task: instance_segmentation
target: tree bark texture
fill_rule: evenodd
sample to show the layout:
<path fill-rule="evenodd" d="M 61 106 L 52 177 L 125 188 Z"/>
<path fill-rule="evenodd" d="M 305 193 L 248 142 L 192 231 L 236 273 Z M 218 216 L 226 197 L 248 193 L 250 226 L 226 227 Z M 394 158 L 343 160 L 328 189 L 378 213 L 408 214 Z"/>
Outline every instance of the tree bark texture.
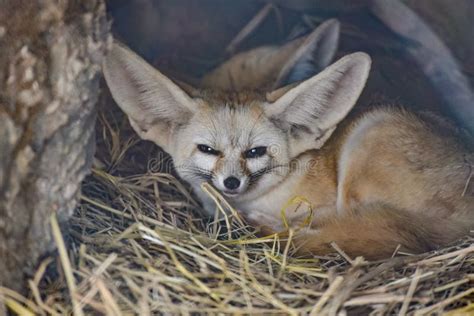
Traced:
<path fill-rule="evenodd" d="M 0 0 L 0 284 L 17 290 L 22 289 L 26 277 L 30 275 L 41 257 L 54 248 L 50 226 L 50 215 L 56 211 L 60 220 L 67 220 L 74 208 L 79 194 L 81 181 L 90 169 L 94 148 L 94 127 L 99 86 L 100 66 L 108 37 L 108 25 L 105 14 L 105 6 L 102 0 Z"/>

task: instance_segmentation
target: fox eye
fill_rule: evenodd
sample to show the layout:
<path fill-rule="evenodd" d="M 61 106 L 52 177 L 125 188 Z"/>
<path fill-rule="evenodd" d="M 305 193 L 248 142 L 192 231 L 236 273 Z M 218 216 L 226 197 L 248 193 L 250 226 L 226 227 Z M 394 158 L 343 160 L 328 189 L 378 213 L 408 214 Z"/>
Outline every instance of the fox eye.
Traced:
<path fill-rule="evenodd" d="M 219 156 L 220 152 L 214 149 L 209 146 L 202 144 L 198 144 L 197 146 L 198 150 L 206 154 L 213 155 L 217 156 L 218 154 Z"/>
<path fill-rule="evenodd" d="M 267 147 L 261 146 L 259 146 L 246 151 L 244 154 L 245 158 L 256 158 L 261 157 L 266 154 L 267 150 Z"/>

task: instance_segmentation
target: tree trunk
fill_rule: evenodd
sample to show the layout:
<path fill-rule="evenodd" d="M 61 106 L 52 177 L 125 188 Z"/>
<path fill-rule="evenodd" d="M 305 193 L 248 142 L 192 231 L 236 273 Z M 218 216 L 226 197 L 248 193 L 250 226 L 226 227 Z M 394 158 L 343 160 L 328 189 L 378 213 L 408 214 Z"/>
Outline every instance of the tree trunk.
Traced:
<path fill-rule="evenodd" d="M 89 170 L 94 150 L 94 127 L 99 86 L 100 64 L 104 54 L 108 31 L 103 0 L 65 0 L 61 1 L 47 0 L 0 0 L 0 285 L 19 290 L 23 288 L 26 277 L 30 276 L 39 259 L 54 248 L 50 226 L 50 215 L 56 211 L 60 220 L 67 220 L 74 209 L 78 196 L 81 181 Z"/>

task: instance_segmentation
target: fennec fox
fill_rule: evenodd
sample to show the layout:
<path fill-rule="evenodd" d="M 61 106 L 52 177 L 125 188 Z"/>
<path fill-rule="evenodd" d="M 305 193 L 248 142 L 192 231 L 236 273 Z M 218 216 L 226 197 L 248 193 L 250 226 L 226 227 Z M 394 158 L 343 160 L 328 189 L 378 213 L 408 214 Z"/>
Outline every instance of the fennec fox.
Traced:
<path fill-rule="evenodd" d="M 132 126 L 141 138 L 153 141 L 172 156 L 178 174 L 191 184 L 209 214 L 215 212 L 215 205 L 201 189 L 201 182 L 210 182 L 251 223 L 262 228 L 264 233 L 283 232 L 289 227 L 297 230 L 293 242 L 302 253 L 324 254 L 332 251 L 330 244 L 334 242 L 351 256 L 362 255 L 369 259 L 388 257 L 400 245 L 403 251 L 422 252 L 450 242 L 468 233 L 474 226 L 474 186 L 470 182 L 473 171 L 473 153 L 460 139 L 454 128 L 432 116 L 423 117 L 396 107 L 380 107 L 355 117 L 347 117 L 362 92 L 369 74 L 371 58 L 363 53 L 355 53 L 342 58 L 318 74 L 298 84 L 293 84 L 265 94 L 257 91 L 226 91 L 218 89 L 183 89 L 125 47 L 114 44 L 103 66 L 105 77 L 114 99 L 128 116 Z M 310 208 L 289 203 L 294 197 L 305 198 Z M 280 211 L 286 205 L 285 221 Z"/>

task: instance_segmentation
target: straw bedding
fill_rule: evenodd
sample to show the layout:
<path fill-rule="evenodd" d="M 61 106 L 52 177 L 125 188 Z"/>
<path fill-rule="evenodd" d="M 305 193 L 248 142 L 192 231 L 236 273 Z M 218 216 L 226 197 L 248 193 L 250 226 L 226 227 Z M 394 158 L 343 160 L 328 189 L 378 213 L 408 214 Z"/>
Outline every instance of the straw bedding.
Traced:
<path fill-rule="evenodd" d="M 20 314 L 106 314 L 113 315 L 162 313 L 167 314 L 310 314 L 314 315 L 407 314 L 423 315 L 428 314 L 468 315 L 474 313 L 474 238 L 469 236 L 450 247 L 422 255 L 397 254 L 395 258 L 379 262 L 367 262 L 361 258 L 350 258 L 334 244 L 334 255 L 323 257 L 295 257 L 291 246 L 281 246 L 276 235 L 257 239 L 254 229 L 242 223 L 225 202 L 212 192 L 222 208 L 231 214 L 221 221 L 205 219 L 200 215 L 200 207 L 185 184 L 180 183 L 173 174 L 171 159 L 154 145 L 138 140 L 118 110 L 113 113 L 102 110 L 97 127 L 98 149 L 94 169 L 84 184 L 80 203 L 76 210 L 69 227 L 62 227 L 63 232 L 68 231 L 70 238 L 64 240 L 58 228 L 54 229 L 59 251 L 44 260 L 29 283 L 29 291 L 25 296 L 2 289 L 8 308 Z M 53 229 L 57 222 L 53 217 Z"/>

